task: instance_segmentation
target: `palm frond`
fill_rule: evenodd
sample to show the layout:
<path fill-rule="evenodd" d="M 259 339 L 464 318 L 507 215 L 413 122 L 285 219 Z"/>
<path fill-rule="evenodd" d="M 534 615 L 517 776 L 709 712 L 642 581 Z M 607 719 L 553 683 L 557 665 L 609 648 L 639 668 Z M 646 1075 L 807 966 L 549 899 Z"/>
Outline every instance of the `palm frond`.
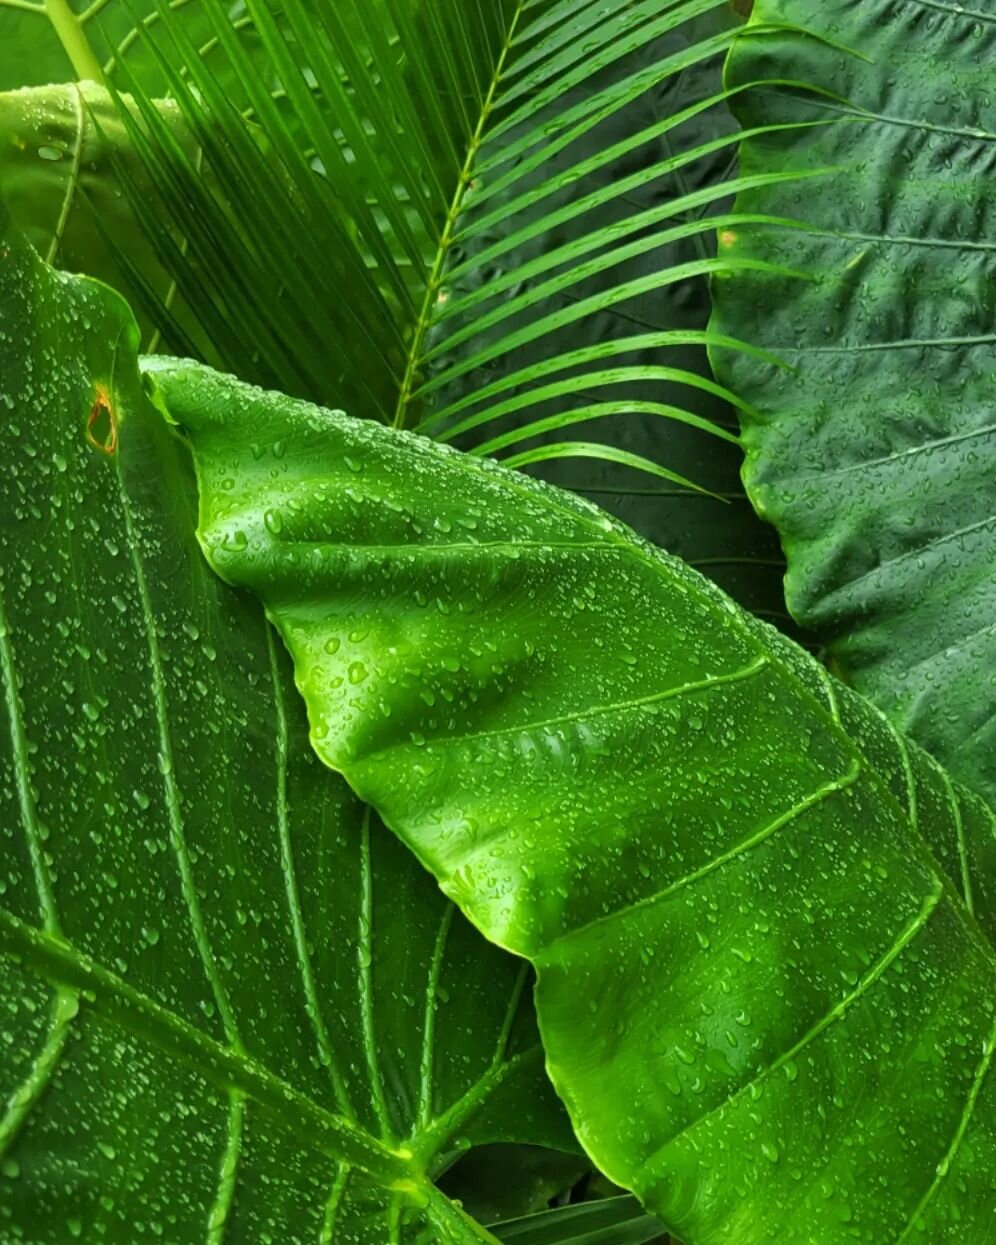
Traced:
<path fill-rule="evenodd" d="M 115 82 L 138 100 L 131 122 L 161 202 L 135 205 L 154 233 L 156 215 L 169 214 L 175 235 L 156 239 L 158 253 L 228 367 L 253 380 L 437 436 L 520 465 L 599 459 L 618 476 L 650 462 L 618 429 L 675 421 L 705 437 L 732 441 L 731 396 L 709 380 L 703 316 L 690 292 L 739 264 L 715 252 L 714 233 L 739 227 L 730 198 L 759 179 L 739 174 L 718 66 L 740 31 L 725 0 L 367 0 L 308 7 L 303 0 L 247 0 L 236 17 L 216 0 L 197 0 L 213 49 L 209 67 L 173 3 L 157 0 L 156 17 L 134 27 L 203 150 L 208 179 L 167 142 L 144 83 L 119 59 Z M 715 493 L 720 487 L 673 462 L 655 463 L 654 474 Z M 565 443 L 557 437 L 582 434 L 597 427 L 600 439 Z M 170 337 L 169 309 L 149 309 Z"/>

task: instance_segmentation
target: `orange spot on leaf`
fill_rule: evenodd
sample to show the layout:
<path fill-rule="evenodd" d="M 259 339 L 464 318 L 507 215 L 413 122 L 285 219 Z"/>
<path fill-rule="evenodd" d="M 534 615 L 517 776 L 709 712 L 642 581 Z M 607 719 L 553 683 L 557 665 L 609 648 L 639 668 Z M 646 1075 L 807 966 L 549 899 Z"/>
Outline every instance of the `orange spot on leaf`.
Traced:
<path fill-rule="evenodd" d="M 117 449 L 117 418 L 108 393 L 105 387 L 99 384 L 95 388 L 95 396 L 86 425 L 86 439 L 91 446 L 108 455 L 113 455 Z"/>
<path fill-rule="evenodd" d="M 737 239 L 737 234 L 731 230 L 721 230 L 719 236 L 720 241 L 723 246 L 731 246 Z"/>

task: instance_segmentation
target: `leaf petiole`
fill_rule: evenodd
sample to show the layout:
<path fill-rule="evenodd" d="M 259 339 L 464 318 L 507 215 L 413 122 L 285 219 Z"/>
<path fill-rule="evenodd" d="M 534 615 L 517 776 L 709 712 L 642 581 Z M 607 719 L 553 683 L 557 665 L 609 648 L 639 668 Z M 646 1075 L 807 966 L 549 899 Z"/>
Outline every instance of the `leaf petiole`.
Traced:
<path fill-rule="evenodd" d="M 100 64 L 86 35 L 79 17 L 72 10 L 66 0 L 44 0 L 44 5 L 40 7 L 48 17 L 68 56 L 80 81 L 91 80 L 99 83 L 103 81 L 103 74 Z"/>

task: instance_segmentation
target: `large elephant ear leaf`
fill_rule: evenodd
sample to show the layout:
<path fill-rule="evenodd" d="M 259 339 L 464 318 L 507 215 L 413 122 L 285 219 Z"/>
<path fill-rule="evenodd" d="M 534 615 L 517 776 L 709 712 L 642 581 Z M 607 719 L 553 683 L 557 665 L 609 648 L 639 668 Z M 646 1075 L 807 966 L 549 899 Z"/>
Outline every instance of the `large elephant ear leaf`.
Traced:
<path fill-rule="evenodd" d="M 996 1081 L 993 1076 L 996 963 L 993 948 L 994 815 L 795 645 L 742 611 L 709 582 L 572 495 L 420 439 L 254 389 L 188 364 L 158 361 L 150 374 L 193 445 L 201 490 L 200 539 L 222 577 L 260 593 L 293 654 L 318 754 L 369 799 L 485 934 L 538 966 L 537 1005 L 550 1071 L 586 1147 L 607 1176 L 632 1189 L 688 1245 L 943 1241 L 985 1240 L 996 1221 Z"/>
<path fill-rule="evenodd" d="M 815 197 L 789 181 L 743 190 L 737 205 L 747 214 L 795 215 L 809 226 L 789 232 L 749 223 L 727 233 L 723 249 L 734 258 L 759 260 L 774 257 L 811 275 L 804 283 L 753 269 L 718 275 L 714 331 L 733 329 L 793 364 L 793 371 L 777 371 L 753 356 L 717 350 L 714 362 L 727 383 L 760 409 L 744 418 L 748 491 L 758 510 L 778 527 L 788 559 L 787 600 L 793 614 L 825 642 L 835 669 L 968 784 L 996 802 L 996 640 L 993 376 L 994 323 L 992 257 L 996 212 L 986 167 L 996 134 L 996 106 L 987 69 L 996 54 L 996 23 L 984 6 L 878 0 L 758 0 L 754 21 L 785 20 L 813 35 L 790 31 L 742 40 L 729 59 L 727 78 L 732 86 L 790 71 L 842 98 L 748 89 L 732 98 L 747 135 L 741 148 L 745 174 L 840 166 Z M 831 119 L 830 125 L 751 133 L 762 117 L 767 124 Z"/>
<path fill-rule="evenodd" d="M 488 945 L 442 895 L 406 849 L 312 756 L 286 658 L 253 599 L 225 588 L 205 566 L 194 537 L 195 493 L 188 451 L 149 403 L 137 371 L 135 323 L 123 302 L 104 285 L 54 274 L 6 226 L 0 232 L 0 409 L 6 413 L 0 579 L 0 1230 L 3 1241 L 115 1240 L 392 1242 L 492 1240 L 432 1183 L 470 1145 L 509 1141 L 572 1149 L 570 1128 L 545 1077 L 526 965 Z"/>

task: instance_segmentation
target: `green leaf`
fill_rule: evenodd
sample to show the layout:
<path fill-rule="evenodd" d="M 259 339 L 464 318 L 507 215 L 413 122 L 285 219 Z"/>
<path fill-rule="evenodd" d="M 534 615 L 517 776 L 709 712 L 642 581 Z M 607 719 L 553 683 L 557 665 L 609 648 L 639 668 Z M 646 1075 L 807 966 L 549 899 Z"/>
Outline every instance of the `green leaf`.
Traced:
<path fill-rule="evenodd" d="M 623 1196 L 549 1210 L 508 1222 L 492 1225 L 491 1230 L 505 1245 L 666 1245 L 667 1240 L 660 1222 L 644 1213 L 635 1198 Z"/>
<path fill-rule="evenodd" d="M 206 1240 L 389 1242 L 492 1240 L 431 1183 L 470 1145 L 514 1140 L 569 1150 L 574 1140 L 545 1077 L 525 966 L 492 948 L 462 919 L 400 844 L 311 755 L 287 660 L 253 599 L 224 588 L 204 565 L 194 538 L 195 492 L 188 451 L 148 401 L 137 370 L 137 328 L 124 303 L 104 285 L 52 273 L 4 224 L 0 231 L 0 407 L 5 413 L 0 560 L 0 1061 L 0 1238 L 7 1242 Z"/>
<path fill-rule="evenodd" d="M 145 234 L 129 200 L 121 194 L 119 170 L 123 164 L 135 193 L 148 201 L 155 193 L 108 92 L 93 83 L 51 86 L 0 93 L 0 196 L 30 243 L 52 267 L 93 276 L 113 286 L 139 308 L 147 301 L 169 309 L 168 323 L 174 335 L 164 344 L 175 350 L 211 358 L 213 352 Z M 173 103 L 163 100 L 157 104 L 165 124 L 192 160 L 197 152 Z M 154 350 L 160 341 L 147 317 L 139 322 L 143 341 Z M 171 244 L 182 253 L 182 240 L 174 237 Z"/>
<path fill-rule="evenodd" d="M 752 355 L 714 352 L 724 380 L 759 410 L 743 416 L 747 486 L 756 508 L 777 526 L 788 556 L 787 597 L 792 614 L 825 642 L 833 668 L 964 781 L 996 802 L 996 589 L 992 573 L 996 544 L 992 481 L 996 450 L 992 411 L 992 192 L 984 165 L 996 133 L 996 112 L 985 67 L 996 54 L 996 26 L 981 6 L 877 0 L 761 0 L 753 20 L 794 22 L 817 38 L 789 31 L 744 40 L 729 59 L 730 85 L 791 73 L 846 98 L 846 103 L 810 95 L 749 89 L 732 98 L 743 125 L 832 121 L 815 129 L 775 129 L 743 142 L 744 174 L 841 166 L 816 196 L 792 181 L 742 191 L 737 206 L 746 213 L 799 216 L 808 227 L 790 232 L 748 223 L 732 232 L 726 250 L 740 261 L 772 259 L 812 274 L 805 283 L 747 269 L 716 280 L 714 332 L 734 331 L 791 363 L 794 370 L 778 372 Z"/>
<path fill-rule="evenodd" d="M 443 1191 L 482 1223 L 528 1216 L 547 1210 L 554 1198 L 562 1196 L 591 1172 L 590 1164 L 585 1157 L 575 1153 L 560 1153 L 546 1148 L 498 1143 L 474 1148 L 443 1176 L 439 1183 Z"/>
<path fill-rule="evenodd" d="M 486 935 L 537 965 L 537 1006 L 550 1072 L 587 1150 L 608 1178 L 632 1190 L 688 1245 L 874 1241 L 985 1240 L 996 1220 L 993 1056 L 996 1010 L 994 814 L 794 644 L 745 613 L 708 581 L 579 499 L 483 460 L 249 387 L 189 364 L 160 361 L 147 365 L 168 409 L 192 439 L 201 491 L 199 538 L 222 578 L 259 593 L 293 655 L 317 753 L 374 806 Z"/>
<path fill-rule="evenodd" d="M 736 418 L 725 391 L 713 382 L 705 348 L 710 305 L 707 275 L 699 273 L 617 302 L 614 291 L 626 279 L 651 276 L 715 255 L 712 217 L 727 210 L 736 160 L 732 121 L 722 99 L 721 56 L 717 54 L 660 76 L 643 91 L 531 167 L 501 167 L 503 151 L 520 138 L 522 126 L 484 141 L 477 161 L 494 166 L 499 188 L 489 195 L 489 174 L 466 196 L 450 249 L 430 342 L 444 345 L 428 374 L 443 377 L 422 427 L 426 432 L 482 454 L 540 453 L 565 433 L 608 447 L 603 456 L 545 458 L 542 477 L 596 499 L 657 543 L 699 565 L 751 609 L 784 620 L 781 578 L 784 568 L 776 540 L 751 511 L 738 478 L 742 455 L 730 432 Z M 554 127 L 561 113 L 720 30 L 723 11 L 714 9 L 693 25 L 683 25 L 620 57 L 539 111 L 534 128 Z M 512 321 L 570 306 L 580 294 L 598 295 L 600 306 L 562 330 L 501 351 L 504 322 L 481 334 L 478 319 L 518 296 L 520 301 L 573 256 L 576 264 L 559 287 Z M 657 218 L 651 244 L 592 273 L 580 267 L 618 237 L 641 237 Z M 622 449 L 677 473 L 685 486 L 664 487 L 612 459 Z M 486 364 L 463 373 L 460 363 L 494 341 L 499 350 Z M 452 351 L 445 348 L 447 332 L 467 324 L 472 334 Z"/>
<path fill-rule="evenodd" d="M 142 81 L 121 64 L 115 81 L 138 97 L 148 134 L 133 133 L 149 174 L 190 252 L 168 265 L 229 369 L 302 396 L 344 402 L 358 414 L 408 425 L 430 418 L 442 436 L 500 418 L 508 398 L 488 402 L 496 376 L 520 398 L 513 426 L 528 443 L 552 415 L 572 426 L 594 417 L 578 383 L 593 369 L 577 357 L 577 345 L 598 345 L 615 366 L 613 423 L 635 416 L 641 430 L 690 408 L 701 431 L 729 440 L 727 393 L 706 377 L 705 280 L 717 267 L 709 217 L 736 191 L 735 146 L 719 77 L 721 59 L 738 32 L 726 0 L 613 0 L 609 5 L 509 2 L 483 8 L 455 0 L 418 4 L 387 0 L 374 10 L 356 0 L 312 11 L 298 1 L 247 0 L 246 20 L 258 38 L 262 69 L 232 16 L 209 0 L 202 5 L 225 67 L 204 64 L 181 11 L 162 5 L 145 42 L 217 182 L 215 192 L 170 147 Z M 245 138 L 244 119 L 224 84 L 238 80 L 273 157 L 269 161 Z M 608 455 L 606 480 L 625 493 L 638 459 Z M 297 230 L 287 231 L 287 198 L 272 162 L 292 184 Z M 674 454 L 697 463 L 712 452 L 704 436 Z M 719 474 L 727 492 L 737 455 L 728 450 Z"/>
<path fill-rule="evenodd" d="M 227 18 L 207 4 L 153 12 L 146 38 L 131 41 L 114 80 L 139 92 L 151 122 L 119 145 L 126 167 L 99 171 L 102 191 L 135 221 L 111 235 L 118 244 L 144 231 L 155 253 L 139 265 L 165 265 L 193 308 L 199 336 L 144 282 L 139 301 L 173 353 L 196 354 L 250 379 L 408 424 L 424 417 L 433 434 L 522 465 L 537 464 L 543 477 L 597 497 L 648 536 L 703 568 L 753 610 L 787 624 L 780 580 L 785 567 L 774 536 L 753 514 L 739 481 L 740 453 L 729 394 L 712 380 L 707 357 L 708 274 L 715 252 L 712 218 L 723 219 L 737 185 L 735 130 L 722 96 L 721 61 L 737 24 L 730 6 L 717 0 L 661 4 L 497 6 L 485 22 L 460 2 L 448 18 L 439 4 L 339 4 L 328 14 L 261 1 Z M 205 157 L 170 157 L 170 135 L 155 123 L 151 81 L 175 94 L 189 134 L 201 134 Z M 243 118 L 230 100 L 232 82 L 268 137 L 268 161 L 246 141 Z M 461 110 L 440 109 L 439 80 L 458 70 Z M 288 245 L 288 201 L 310 210 L 311 224 Z M 522 343 L 524 325 L 569 316 Z M 221 177 L 205 187 L 200 163 L 213 157 Z M 191 240 L 179 247 L 157 237 L 165 227 Z M 372 309 L 361 326 L 354 310 L 367 299 Z M 197 43 L 214 45 L 204 68 Z M 83 270 L 105 278 L 105 267 L 84 263 Z M 580 320 L 571 310 L 583 296 L 587 312 Z M 295 325 L 286 300 L 304 308 Z M 565 434 L 579 443 L 553 449 Z M 133 288 L 111 279 L 134 302 Z"/>

